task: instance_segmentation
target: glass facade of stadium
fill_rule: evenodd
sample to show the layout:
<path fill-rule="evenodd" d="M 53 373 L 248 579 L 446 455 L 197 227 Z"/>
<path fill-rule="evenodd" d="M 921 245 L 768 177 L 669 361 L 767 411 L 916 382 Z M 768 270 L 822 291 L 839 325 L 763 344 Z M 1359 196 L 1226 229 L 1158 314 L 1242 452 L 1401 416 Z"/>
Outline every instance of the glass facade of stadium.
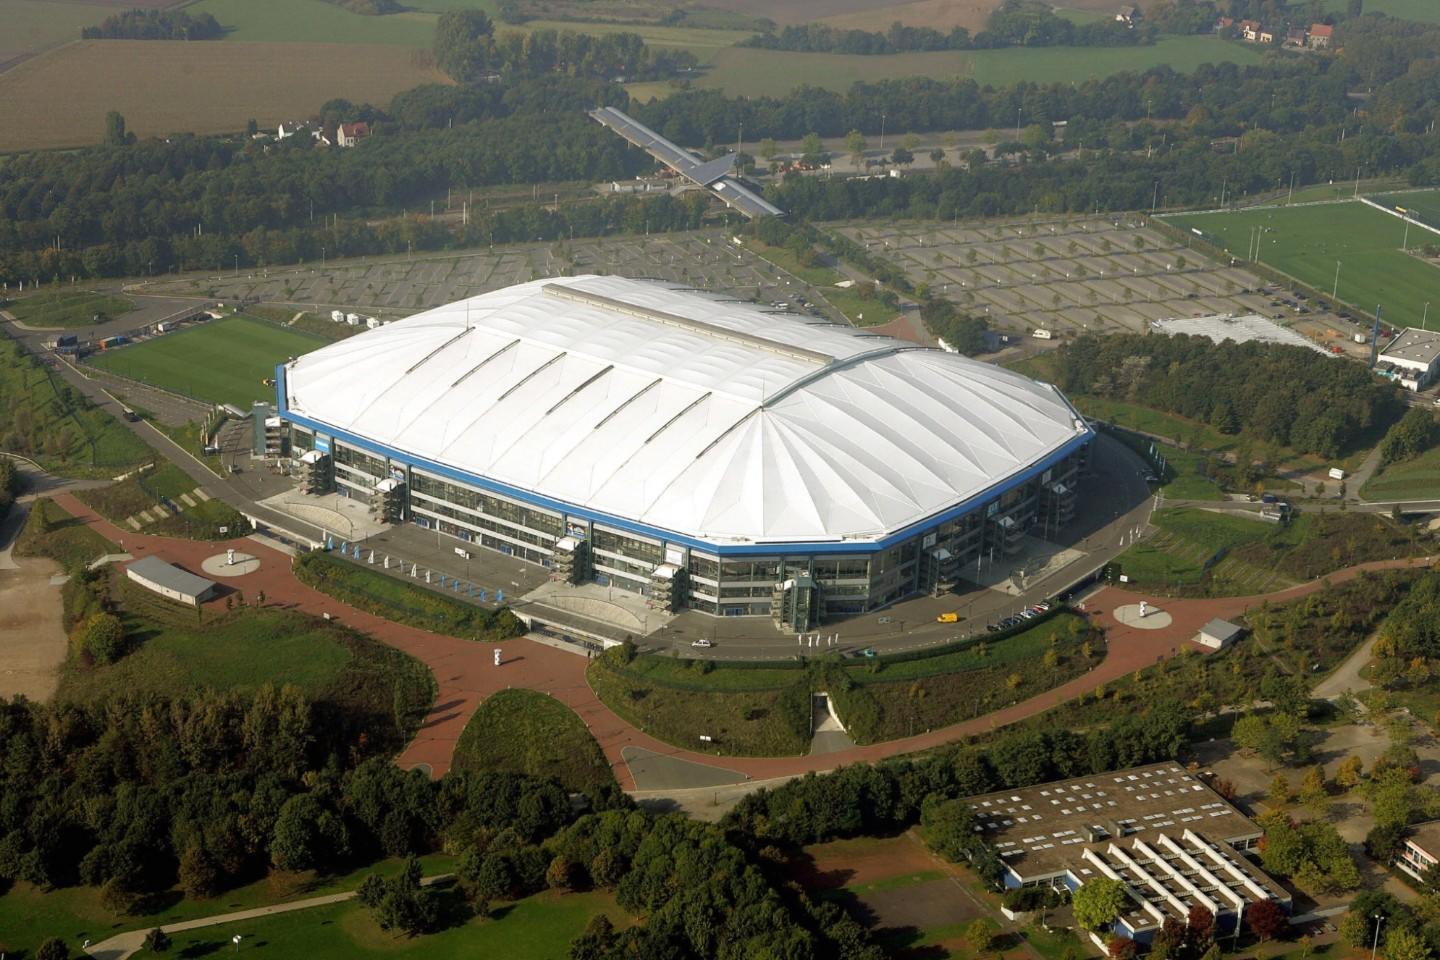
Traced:
<path fill-rule="evenodd" d="M 295 424 L 289 424 L 291 457 L 322 472 L 307 482 L 309 492 L 328 492 L 369 502 L 373 512 L 392 522 L 406 522 L 545 567 L 574 582 L 589 581 L 638 593 L 669 609 L 687 608 L 718 616 L 771 617 L 782 630 L 803 627 L 875 610 L 916 594 L 948 592 L 963 578 L 974 579 L 987 565 L 1017 555 L 1027 532 L 1050 538 L 1075 516 L 1077 483 L 1089 448 L 1083 444 L 1033 476 L 1016 482 L 964 513 L 915 527 L 913 534 L 878 547 L 842 550 L 834 543 L 817 544 L 812 552 L 792 543 L 787 549 L 756 545 L 713 551 L 530 503 L 427 470 Z"/>

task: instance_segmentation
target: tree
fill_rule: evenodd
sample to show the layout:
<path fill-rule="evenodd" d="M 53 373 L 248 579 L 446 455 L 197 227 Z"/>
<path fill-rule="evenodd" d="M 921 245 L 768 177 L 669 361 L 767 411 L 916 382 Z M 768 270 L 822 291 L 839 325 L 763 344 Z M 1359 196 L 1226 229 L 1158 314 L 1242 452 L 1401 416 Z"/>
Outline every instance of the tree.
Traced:
<path fill-rule="evenodd" d="M 768 162 L 774 159 L 779 153 L 778 147 L 774 139 L 770 137 L 766 137 L 761 140 L 756 152 L 759 157 Z"/>
<path fill-rule="evenodd" d="M 1134 960 L 1138 955 L 1138 947 L 1135 941 L 1130 938 L 1116 935 L 1109 938 L 1106 942 L 1106 952 L 1110 960 Z"/>
<path fill-rule="evenodd" d="M 1384 954 L 1385 960 L 1429 960 L 1431 953 L 1428 945 L 1421 935 L 1412 930 L 1402 928 L 1394 931 L 1386 939 Z"/>
<path fill-rule="evenodd" d="M 1291 799 L 1291 790 L 1287 778 L 1282 774 L 1277 774 L 1272 780 L 1267 792 L 1266 801 L 1272 808 L 1279 809 L 1288 805 Z"/>
<path fill-rule="evenodd" d="M 892 155 L 891 160 L 894 164 L 902 166 L 907 166 L 913 163 L 915 159 L 913 152 L 902 146 L 896 148 Z"/>
<path fill-rule="evenodd" d="M 1322 815 L 1328 809 L 1329 801 L 1328 790 L 1326 786 L 1323 767 L 1317 764 L 1308 769 L 1299 789 L 1299 800 L 1308 808 L 1317 815 Z"/>
<path fill-rule="evenodd" d="M 930 150 L 929 157 L 934 165 L 938 167 L 946 162 L 946 154 L 944 149 L 938 147 Z"/>
<path fill-rule="evenodd" d="M 438 907 L 433 897 L 421 886 L 422 870 L 419 860 L 411 856 L 396 877 L 371 885 L 364 895 L 370 902 L 373 915 L 382 930 L 398 930 L 410 937 L 432 930 L 438 919 Z"/>
<path fill-rule="evenodd" d="M 1363 762 L 1358 755 L 1351 754 L 1342 760 L 1336 770 L 1335 781 L 1337 785 L 1346 790 L 1353 788 L 1360 783 L 1363 767 Z"/>
<path fill-rule="evenodd" d="M 172 944 L 170 936 L 159 926 L 150 930 L 146 935 L 142 944 L 142 949 L 157 953 L 163 953 L 168 951 Z"/>
<path fill-rule="evenodd" d="M 1088 930 L 1101 930 L 1113 924 L 1124 908 L 1126 895 L 1124 882 L 1107 878 L 1097 878 L 1086 882 L 1073 893 L 1072 900 L 1072 911 L 1077 923 Z"/>
<path fill-rule="evenodd" d="M 1272 900 L 1266 899 L 1250 905 L 1245 912 L 1245 921 L 1250 930 L 1264 942 L 1280 936 L 1287 930 L 1289 925 L 1288 918 L 1282 908 Z"/>
<path fill-rule="evenodd" d="M 107 113 L 106 117 L 103 143 L 107 146 L 124 146 L 131 142 L 133 137 L 127 133 L 125 120 L 122 114 L 113 110 Z"/>
<path fill-rule="evenodd" d="M 846 148 L 855 166 L 859 167 L 864 158 L 867 145 L 867 140 L 863 133 L 857 129 L 852 129 L 846 135 L 845 140 Z"/>
<path fill-rule="evenodd" d="M 805 134 L 801 145 L 802 155 L 801 160 L 808 165 L 820 166 L 828 161 L 828 155 L 825 150 L 822 138 L 814 131 Z"/>
<path fill-rule="evenodd" d="M 57 937 L 51 937 L 41 943 L 35 954 L 36 960 L 70 960 L 70 950 L 65 941 Z"/>
<path fill-rule="evenodd" d="M 965 927 L 964 934 L 965 939 L 977 954 L 982 954 L 990 949 L 994 940 L 1000 930 L 998 923 L 989 917 L 981 916 L 973 920 Z"/>
<path fill-rule="evenodd" d="M 488 15 L 477 8 L 444 12 L 437 21 L 433 49 L 436 65 L 453 79 L 460 82 L 476 79 L 489 70 L 494 27 Z"/>
<path fill-rule="evenodd" d="M 323 805 L 313 794 L 306 793 L 294 796 L 285 801 L 276 820 L 270 847 L 271 859 L 275 866 L 285 870 L 325 869 L 332 865 L 350 849 L 344 821 L 332 810 Z"/>
<path fill-rule="evenodd" d="M 196 841 L 187 846 L 181 856 L 178 869 L 178 879 L 187 897 L 199 899 L 213 896 L 219 889 L 221 872 L 213 857 Z"/>

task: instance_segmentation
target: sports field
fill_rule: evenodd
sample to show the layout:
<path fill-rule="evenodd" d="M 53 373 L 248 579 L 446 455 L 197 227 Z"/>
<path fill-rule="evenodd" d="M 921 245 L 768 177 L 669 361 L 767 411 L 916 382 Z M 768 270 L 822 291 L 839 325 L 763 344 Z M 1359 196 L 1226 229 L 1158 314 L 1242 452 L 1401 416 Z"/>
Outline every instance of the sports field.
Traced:
<path fill-rule="evenodd" d="M 1424 190 L 1387 193 L 1369 197 L 1373 201 L 1392 209 L 1401 208 L 1413 218 L 1440 229 L 1440 190 Z M 1440 243 L 1440 237 L 1422 238 L 1427 243 Z"/>
<path fill-rule="evenodd" d="M 164 136 L 180 131 L 207 133 L 242 130 L 251 118 L 268 128 L 281 121 L 312 116 L 323 103 L 335 97 L 384 105 L 397 93 L 423 83 L 449 82 L 426 62 L 423 52 L 395 44 L 194 42 L 105 40 L 76 42 L 27 61 L 0 75 L 0 152 L 97 144 L 103 136 L 106 112 L 117 109 L 125 116 L 128 129 L 140 136 Z"/>
<path fill-rule="evenodd" d="M 233 404 L 247 409 L 253 400 L 273 400 L 275 390 L 262 382 L 273 377 L 275 366 L 290 356 L 297 356 L 325 345 L 325 341 L 252 319 L 236 316 L 94 355 L 92 364 L 119 375 L 210 402 Z"/>
<path fill-rule="evenodd" d="M 1382 305 L 1386 323 L 1419 326 L 1427 301 L 1440 305 L 1440 270 L 1416 256 L 1402 252 L 1407 227 L 1403 221 L 1355 201 L 1332 204 L 1180 216 L 1166 219 L 1180 226 L 1202 230 L 1206 239 L 1244 259 L 1254 229 L 1264 229 L 1259 261 L 1327 294 L 1331 293 L 1363 314 L 1373 312 L 1377 304 Z M 1413 251 L 1440 238 L 1417 227 L 1410 227 L 1408 244 Z"/>

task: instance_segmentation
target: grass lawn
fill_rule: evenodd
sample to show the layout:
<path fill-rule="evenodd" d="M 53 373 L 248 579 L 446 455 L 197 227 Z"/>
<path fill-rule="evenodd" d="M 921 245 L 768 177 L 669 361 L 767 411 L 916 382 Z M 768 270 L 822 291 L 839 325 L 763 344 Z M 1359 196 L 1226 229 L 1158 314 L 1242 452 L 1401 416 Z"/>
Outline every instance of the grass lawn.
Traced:
<path fill-rule="evenodd" d="M 15 551 L 22 556 L 40 556 L 52 558 L 69 571 L 84 566 L 100 556 L 120 552 L 120 548 L 103 537 L 48 498 L 41 498 L 35 502 L 16 544 Z"/>
<path fill-rule="evenodd" d="M 434 699 L 436 685 L 428 669 L 415 658 L 339 625 L 281 608 L 240 607 L 232 612 L 205 611 L 203 623 L 192 610 L 148 592 L 116 573 L 111 582 L 112 595 L 118 599 L 127 635 L 135 648 L 118 662 L 107 666 L 89 666 L 73 661 L 66 664 L 56 696 L 58 701 L 91 702 L 146 691 L 169 695 L 196 688 L 248 691 L 267 683 L 296 685 L 310 698 L 317 711 L 356 718 L 377 752 L 402 747 Z"/>
<path fill-rule="evenodd" d="M 453 768 L 470 771 L 501 771 L 555 778 L 570 791 L 588 792 L 615 783 L 606 759 L 582 720 L 569 708 L 549 695 L 525 689 L 509 689 L 497 692 L 485 700 L 467 724 L 455 748 Z"/>
<path fill-rule="evenodd" d="M 365 326 L 352 326 L 346 323 L 336 323 L 327 315 L 322 316 L 309 312 L 301 312 L 286 307 L 253 305 L 246 308 L 246 315 L 301 333 L 329 341 L 338 341 L 366 331 Z"/>
<path fill-rule="evenodd" d="M 1370 197 L 1374 201 L 1390 208 L 1401 207 L 1414 218 L 1440 229 L 1440 190 L 1405 191 Z"/>
<path fill-rule="evenodd" d="M 1036 83 L 1078 82 L 1126 71 L 1139 71 L 1166 64 L 1179 72 L 1190 72 L 1203 63 L 1233 62 L 1245 65 L 1259 63 L 1262 55 L 1253 46 L 1200 37 L 1164 37 L 1152 46 L 1100 48 L 1062 47 L 1013 48 L 1000 50 L 930 52 L 871 56 L 821 53 L 801 53 L 734 47 L 716 50 L 710 68 L 696 81 L 698 87 L 721 89 L 731 96 L 778 96 L 804 84 L 844 92 L 855 82 L 912 76 L 943 78 L 970 78 L 983 85 L 1005 86 L 1023 80 Z M 652 86 L 631 93 L 661 95 L 664 91 Z"/>
<path fill-rule="evenodd" d="M 14 301 L 4 308 L 15 318 L 28 326 L 46 328 L 73 328 L 93 325 L 95 315 L 101 315 L 103 320 L 121 316 L 134 310 L 134 302 L 128 298 L 89 291 L 66 290 L 42 293 Z"/>
<path fill-rule="evenodd" d="M 123 523 L 126 518 L 156 505 L 161 497 L 173 499 L 196 488 L 194 481 L 177 466 L 167 462 L 141 475 L 130 477 L 106 487 L 76 491 L 75 496 L 105 517 L 116 523 Z"/>
<path fill-rule="evenodd" d="M 1253 228 L 1264 228 L 1259 262 L 1283 272 L 1321 292 L 1339 291 L 1334 295 L 1364 316 L 1383 305 L 1385 322 L 1392 326 L 1419 326 L 1426 302 L 1440 303 L 1440 270 L 1401 249 L 1407 235 L 1405 222 L 1355 201 L 1304 207 L 1268 208 L 1230 213 L 1185 215 L 1168 219 L 1176 225 L 1202 230 L 1207 240 L 1244 258 Z M 1408 241 L 1411 250 L 1440 240 L 1433 233 L 1411 226 Z M 1336 286 L 1337 261 L 1340 267 Z"/>
<path fill-rule="evenodd" d="M 97 942 L 117 932 L 139 929 L 355 889 L 369 873 L 395 875 L 404 864 L 403 859 L 390 859 L 338 875 L 321 877 L 309 872 L 292 874 L 279 873 L 206 899 L 184 899 L 178 889 L 172 891 L 168 903 L 149 914 L 118 916 L 102 906 L 99 887 L 69 887 L 46 892 L 21 881 L 0 896 L 0 928 L 10 949 L 33 948 L 52 935 L 77 943 L 87 938 Z M 453 870 L 454 857 L 442 854 L 431 854 L 420 858 L 427 876 Z"/>
<path fill-rule="evenodd" d="M 1440 7 L 1431 0 L 1366 0 L 1363 8 L 1365 13 L 1383 13 L 1396 18 L 1432 23 L 1440 23 Z M 1348 6 L 1348 0 L 1324 0 L 1326 9 L 1335 12 L 1344 12 Z"/>
<path fill-rule="evenodd" d="M 6 441 L 8 450 L 35 459 L 51 472 L 62 476 L 109 477 L 152 459 L 155 453 L 121 422 L 95 406 L 6 337 L 0 336 L 0 437 L 10 433 L 14 438 Z"/>
<path fill-rule="evenodd" d="M 1378 472 L 1362 487 L 1360 494 L 1363 499 L 1375 501 L 1440 498 L 1440 448 L 1434 448 L 1411 460 L 1391 464 Z"/>
<path fill-rule="evenodd" d="M 274 389 L 262 382 L 273 377 L 276 364 L 318 348 L 325 341 L 245 317 L 232 317 L 195 326 L 178 332 L 98 354 L 90 360 L 97 368 L 213 403 L 228 403 L 247 410 L 253 401 L 274 400 Z"/>
<path fill-rule="evenodd" d="M 363 907 L 356 903 L 346 903 L 176 934 L 173 949 L 179 956 L 230 955 L 233 935 L 243 936 L 236 953 L 259 953 L 279 958 L 304 957 L 310 960 L 331 958 L 492 957 L 508 960 L 554 960 L 568 955 L 569 944 L 596 914 L 605 914 L 619 930 L 633 923 L 609 893 L 600 892 L 561 894 L 545 892 L 512 904 L 496 906 L 490 919 L 475 919 L 436 933 L 412 939 L 381 931 Z"/>
<path fill-rule="evenodd" d="M 783 247 L 773 247 L 755 239 L 748 239 L 745 244 L 751 251 L 790 274 L 813 286 L 827 301 L 844 315 L 853 325 L 863 327 L 888 323 L 898 315 L 899 311 L 874 298 L 864 299 L 852 288 L 835 287 L 836 283 L 846 278 L 838 269 L 817 263 L 810 266 L 803 266 L 791 251 Z"/>

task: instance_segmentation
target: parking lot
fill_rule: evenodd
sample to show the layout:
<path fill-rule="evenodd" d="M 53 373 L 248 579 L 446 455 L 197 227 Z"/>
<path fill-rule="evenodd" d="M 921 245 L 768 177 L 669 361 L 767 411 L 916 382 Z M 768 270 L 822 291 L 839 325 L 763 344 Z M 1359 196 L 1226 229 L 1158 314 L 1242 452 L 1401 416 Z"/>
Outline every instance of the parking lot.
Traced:
<path fill-rule="evenodd" d="M 1026 333 L 1043 328 L 1057 333 L 1143 331 L 1151 320 L 1218 314 L 1259 314 L 1284 321 L 1311 339 L 1343 344 L 1357 328 L 1308 305 L 1282 303 L 1291 293 L 1265 293 L 1265 281 L 1243 269 L 1218 262 L 1124 215 L 1019 218 L 1006 221 L 861 223 L 840 224 L 835 229 L 903 268 L 913 283 L 923 283 L 971 313 L 987 315 L 998 330 Z"/>
<path fill-rule="evenodd" d="M 229 274 L 191 275 L 146 284 L 149 292 L 169 294 L 199 294 L 223 300 L 248 299 L 284 304 L 328 315 L 332 309 L 353 310 L 383 317 L 400 317 L 508 286 L 548 277 L 592 273 L 667 280 L 763 303 L 817 301 L 812 289 L 735 243 L 721 229 L 690 232 L 511 245 L 467 252 L 359 259 Z"/>

